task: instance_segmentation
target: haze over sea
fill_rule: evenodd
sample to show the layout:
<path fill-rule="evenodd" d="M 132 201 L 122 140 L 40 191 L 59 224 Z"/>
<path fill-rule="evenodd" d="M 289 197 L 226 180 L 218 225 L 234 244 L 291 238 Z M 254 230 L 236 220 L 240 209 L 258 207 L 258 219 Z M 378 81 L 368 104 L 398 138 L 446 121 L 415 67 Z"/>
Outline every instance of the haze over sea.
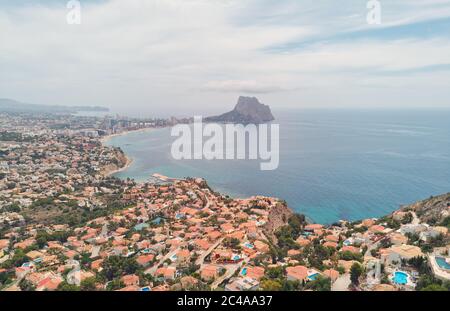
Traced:
<path fill-rule="evenodd" d="M 132 165 L 126 170 L 115 175 L 121 178 L 133 178 L 139 181 L 146 181 L 154 172 L 173 177 L 203 177 L 216 190 L 234 197 L 248 197 L 254 195 L 274 196 L 286 200 L 290 208 L 309 217 L 313 221 L 321 223 L 331 223 L 341 219 L 354 220 L 385 215 L 397 209 L 403 204 L 408 204 L 435 195 L 450 192 L 450 110 L 418 110 L 306 110 L 274 111 L 276 122 L 280 124 L 280 165 L 276 171 L 259 171 L 259 161 L 173 160 L 170 152 L 171 144 L 176 138 L 170 136 L 170 128 L 139 132 L 135 132 L 111 138 L 106 144 L 121 147 L 127 155 L 133 159 Z"/>

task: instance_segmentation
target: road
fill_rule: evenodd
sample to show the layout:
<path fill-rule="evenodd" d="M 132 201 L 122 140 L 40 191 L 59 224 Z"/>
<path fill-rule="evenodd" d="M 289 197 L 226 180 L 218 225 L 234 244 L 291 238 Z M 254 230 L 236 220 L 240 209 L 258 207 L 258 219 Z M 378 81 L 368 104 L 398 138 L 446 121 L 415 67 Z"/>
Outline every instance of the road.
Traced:
<path fill-rule="evenodd" d="M 418 225 L 420 222 L 420 220 L 417 216 L 415 212 L 411 212 L 411 213 L 413 217 L 413 219 L 411 223 L 414 225 Z"/>
<path fill-rule="evenodd" d="M 178 248 L 172 251 L 169 251 L 159 262 L 146 270 L 145 271 L 144 273 L 154 275 L 154 274 L 160 265 L 162 264 L 168 259 L 177 253 L 180 249 L 181 248 Z"/>
<path fill-rule="evenodd" d="M 347 273 L 345 274 L 340 276 L 332 285 L 331 291 L 348 291 L 348 288 L 351 283 L 350 276 L 351 275 Z"/>
<path fill-rule="evenodd" d="M 239 264 L 235 264 L 226 266 L 226 272 L 212 283 L 211 285 L 211 289 L 214 290 L 222 283 L 226 280 L 232 277 L 237 270 L 242 266 L 242 262 Z"/>
<path fill-rule="evenodd" d="M 201 265 L 203 264 L 206 257 L 219 245 L 221 244 L 224 239 L 224 237 L 222 237 L 216 242 L 197 259 L 195 263 L 197 265 Z"/>

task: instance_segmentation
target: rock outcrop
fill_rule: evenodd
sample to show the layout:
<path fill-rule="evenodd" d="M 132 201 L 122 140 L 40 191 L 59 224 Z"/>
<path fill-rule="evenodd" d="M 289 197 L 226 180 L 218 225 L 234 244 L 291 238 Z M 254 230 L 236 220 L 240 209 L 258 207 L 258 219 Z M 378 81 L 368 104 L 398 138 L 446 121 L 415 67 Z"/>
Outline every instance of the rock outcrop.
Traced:
<path fill-rule="evenodd" d="M 411 209 L 416 212 L 419 219 L 423 222 L 431 224 L 438 224 L 442 222 L 446 218 L 450 216 L 450 193 L 448 193 L 443 195 L 432 197 L 428 199 L 403 207 L 402 210 L 407 210 Z"/>
<path fill-rule="evenodd" d="M 253 97 L 246 97 L 240 96 L 238 102 L 236 106 L 232 111 L 226 113 L 219 116 L 209 117 L 205 119 L 205 122 L 235 123 L 244 124 L 259 124 L 269 122 L 275 120 L 274 116 L 272 115 L 270 107 L 266 105 L 260 103 L 257 98 Z"/>
<path fill-rule="evenodd" d="M 293 215 L 293 211 L 284 203 L 279 202 L 275 207 L 271 208 L 268 216 L 268 220 L 263 229 L 266 236 L 276 243 L 277 239 L 274 233 L 280 228 L 287 225 L 289 218 Z"/>

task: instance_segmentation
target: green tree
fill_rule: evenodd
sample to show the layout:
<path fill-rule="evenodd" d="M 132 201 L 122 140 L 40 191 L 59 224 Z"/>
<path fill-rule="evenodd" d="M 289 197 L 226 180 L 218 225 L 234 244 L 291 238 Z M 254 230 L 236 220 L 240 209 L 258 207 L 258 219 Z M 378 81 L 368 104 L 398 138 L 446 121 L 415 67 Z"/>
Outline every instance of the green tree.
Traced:
<path fill-rule="evenodd" d="M 351 268 L 350 271 L 350 277 L 352 284 L 357 285 L 359 284 L 359 279 L 363 272 L 363 269 L 361 265 L 357 263 L 354 263 Z"/>
<path fill-rule="evenodd" d="M 320 276 L 315 280 L 310 282 L 306 285 L 306 288 L 311 289 L 317 291 L 330 291 L 331 289 L 331 279 Z"/>
<path fill-rule="evenodd" d="M 422 291 L 447 291 L 449 290 L 445 287 L 441 285 L 436 284 L 432 284 L 430 285 L 429 285 L 421 290 Z"/>
<path fill-rule="evenodd" d="M 65 281 L 61 283 L 60 283 L 57 289 L 57 291 L 63 291 L 67 292 L 80 291 L 80 287 L 76 286 L 78 285 L 73 285 L 68 283 Z"/>
<path fill-rule="evenodd" d="M 94 277 L 89 277 L 91 278 L 86 278 L 86 279 L 82 281 L 80 285 L 81 291 L 95 291 L 96 289 L 96 278 Z"/>
<path fill-rule="evenodd" d="M 20 289 L 23 291 L 34 291 L 36 290 L 34 285 L 29 281 L 25 279 L 22 279 L 19 284 Z"/>
<path fill-rule="evenodd" d="M 279 281 L 275 280 L 263 280 L 261 283 L 261 287 L 263 291 L 279 291 L 282 289 L 282 285 Z"/>

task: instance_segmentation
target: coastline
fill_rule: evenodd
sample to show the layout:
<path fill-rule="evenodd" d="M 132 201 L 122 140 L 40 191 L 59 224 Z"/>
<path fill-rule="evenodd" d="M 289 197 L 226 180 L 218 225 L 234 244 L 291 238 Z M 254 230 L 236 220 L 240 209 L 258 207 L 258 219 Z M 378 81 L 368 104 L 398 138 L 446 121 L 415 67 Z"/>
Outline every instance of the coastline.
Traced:
<path fill-rule="evenodd" d="M 112 134 L 100 137 L 100 143 L 104 146 L 111 139 L 115 137 L 123 136 L 131 133 L 140 132 L 144 132 L 152 130 L 154 128 L 141 128 L 118 133 Z M 123 166 L 113 170 L 108 170 L 104 173 L 103 173 L 105 177 L 109 177 L 113 175 L 121 172 L 126 170 L 127 169 L 132 165 L 133 161 L 133 159 L 126 154 L 126 153 L 122 151 L 122 153 L 125 158 L 125 163 Z M 105 146 L 108 147 L 110 146 Z"/>
<path fill-rule="evenodd" d="M 133 161 L 133 159 L 124 154 L 125 159 L 126 157 L 126 161 L 125 165 L 115 170 L 105 172 L 104 175 L 105 177 L 109 177 L 113 175 L 121 172 L 126 170 L 127 169 L 132 165 Z"/>
<path fill-rule="evenodd" d="M 141 132 L 145 132 L 150 131 L 155 129 L 153 128 L 139 128 L 141 129 L 137 129 L 129 130 L 124 132 L 111 134 L 100 137 L 100 141 L 103 145 L 104 144 L 114 137 L 118 137 L 126 135 L 132 133 Z"/>

